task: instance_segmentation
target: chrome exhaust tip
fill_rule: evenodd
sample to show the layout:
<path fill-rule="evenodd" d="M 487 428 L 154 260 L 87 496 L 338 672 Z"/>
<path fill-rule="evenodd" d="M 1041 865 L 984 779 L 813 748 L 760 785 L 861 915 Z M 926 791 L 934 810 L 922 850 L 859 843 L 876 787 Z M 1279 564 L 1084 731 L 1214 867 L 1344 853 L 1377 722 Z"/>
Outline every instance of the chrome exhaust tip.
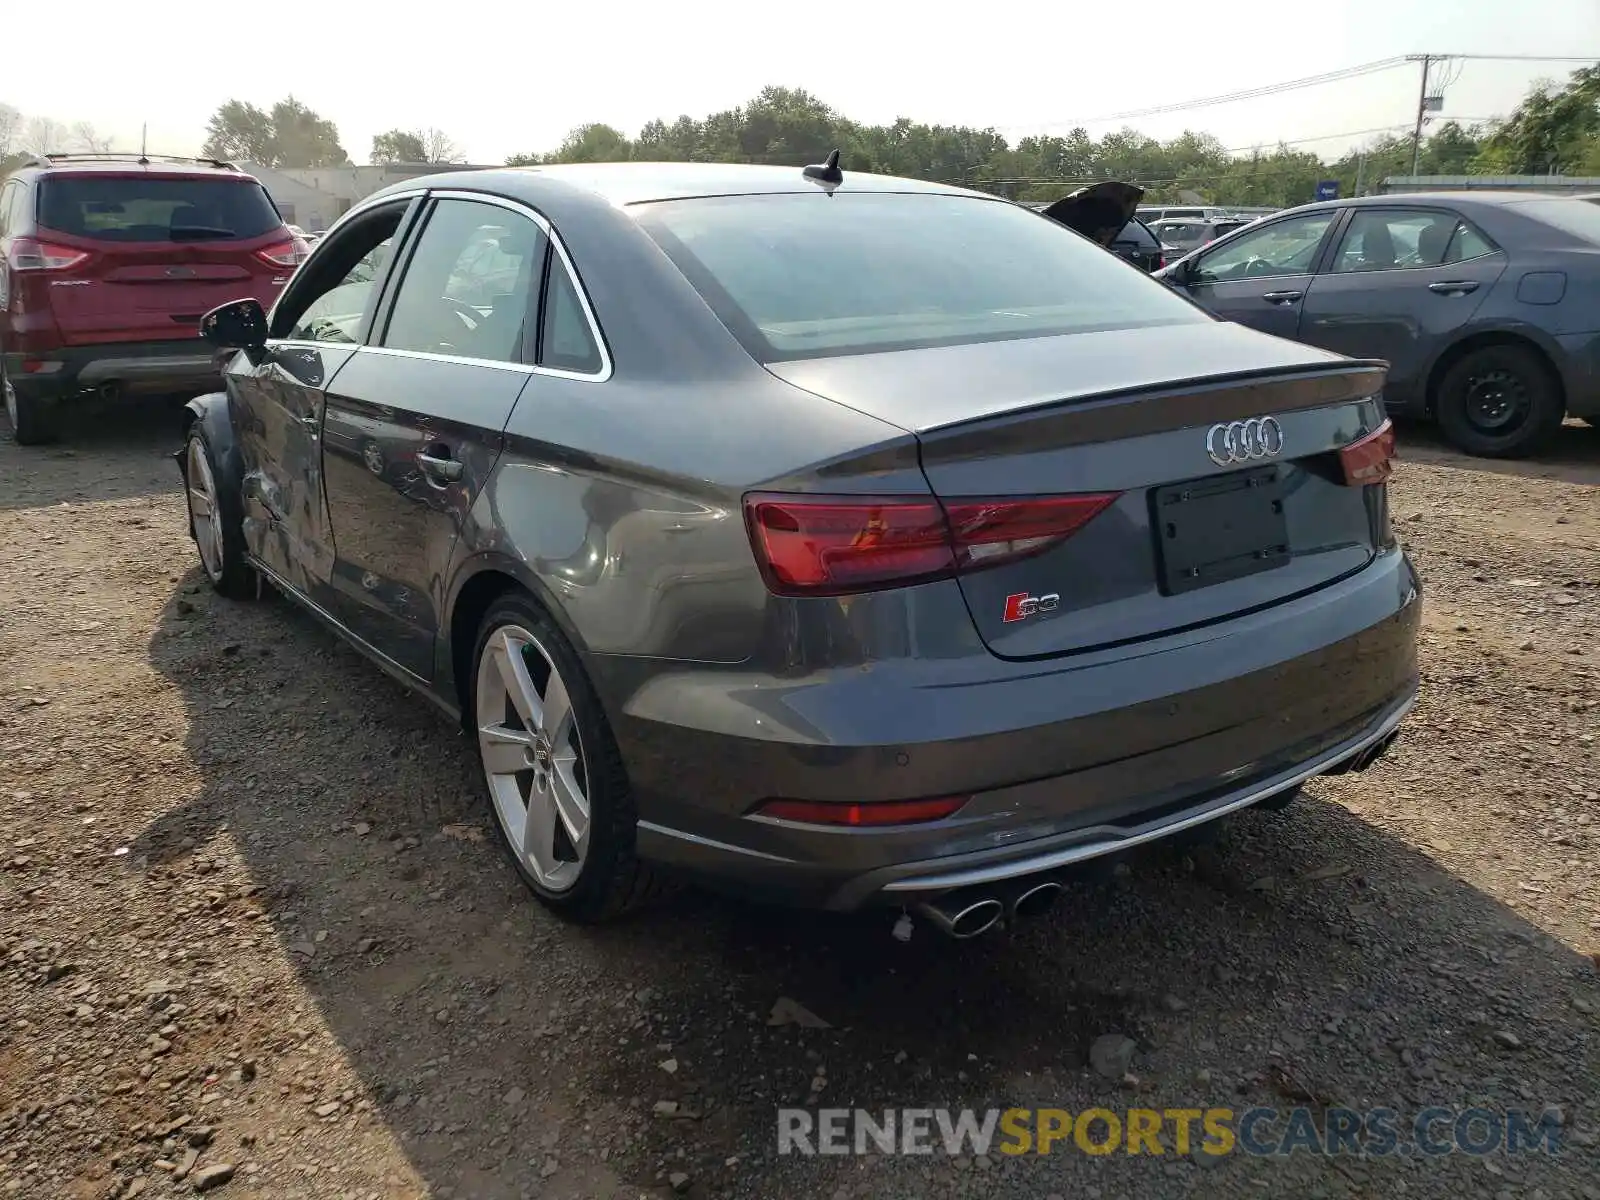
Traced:
<path fill-rule="evenodd" d="M 1053 880 L 1045 880 L 1031 885 L 1019 890 L 1012 900 L 1009 911 L 1013 919 L 1029 918 L 1043 914 L 1051 907 L 1060 895 L 1062 890 L 1061 885 Z"/>
<path fill-rule="evenodd" d="M 1004 914 L 1006 906 L 993 895 L 953 893 L 915 906 L 916 910 L 948 936 L 960 940 L 976 937 L 988 931 L 996 925 Z"/>

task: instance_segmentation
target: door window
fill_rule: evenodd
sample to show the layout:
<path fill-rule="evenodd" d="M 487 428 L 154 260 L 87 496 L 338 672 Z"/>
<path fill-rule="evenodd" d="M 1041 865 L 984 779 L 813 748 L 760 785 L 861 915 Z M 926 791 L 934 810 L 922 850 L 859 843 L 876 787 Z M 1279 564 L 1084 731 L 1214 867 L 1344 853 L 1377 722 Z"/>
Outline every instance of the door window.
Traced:
<path fill-rule="evenodd" d="M 358 341 L 363 319 L 373 298 L 372 294 L 392 246 L 392 238 L 386 238 L 366 254 L 341 277 L 330 290 L 324 292 L 311 302 L 287 336 L 292 340 L 354 343 Z"/>
<path fill-rule="evenodd" d="M 538 361 L 541 366 L 587 375 L 598 374 L 604 369 L 602 356 L 571 276 L 561 256 L 552 254 L 545 303 L 540 351 Z"/>
<path fill-rule="evenodd" d="M 1330 211 L 1284 219 L 1240 235 L 1196 260 L 1193 282 L 1214 283 L 1247 278 L 1278 276 L 1310 272 L 1322 241 L 1337 213 Z"/>
<path fill-rule="evenodd" d="M 372 212 L 340 230 L 322 245 L 296 277 L 272 315 L 271 335 L 281 339 L 352 344 L 360 342 L 363 330 L 377 300 L 377 291 L 393 242 L 409 203 L 401 202 Z"/>
<path fill-rule="evenodd" d="M 448 199 L 438 202 L 423 231 L 398 290 L 382 345 L 389 348 L 502 362 L 521 362 L 528 315 L 548 241 L 535 221 L 500 206 L 471 201 Z"/>
<path fill-rule="evenodd" d="M 1381 271 L 1433 267 L 1447 263 L 1452 241 L 1461 222 L 1454 214 L 1423 210 L 1374 209 L 1355 212 L 1344 234 L 1330 270 L 1337 273 Z"/>

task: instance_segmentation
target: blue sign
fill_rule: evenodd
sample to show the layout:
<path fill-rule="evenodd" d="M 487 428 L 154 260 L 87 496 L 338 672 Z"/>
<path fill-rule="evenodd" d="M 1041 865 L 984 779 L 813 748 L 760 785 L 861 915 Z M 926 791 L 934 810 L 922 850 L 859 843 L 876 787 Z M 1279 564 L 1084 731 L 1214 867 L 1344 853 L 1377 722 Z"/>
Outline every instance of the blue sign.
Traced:
<path fill-rule="evenodd" d="M 1325 180 L 1317 183 L 1315 190 L 1315 200 L 1320 201 L 1330 200 L 1339 198 L 1340 185 L 1338 180 Z"/>

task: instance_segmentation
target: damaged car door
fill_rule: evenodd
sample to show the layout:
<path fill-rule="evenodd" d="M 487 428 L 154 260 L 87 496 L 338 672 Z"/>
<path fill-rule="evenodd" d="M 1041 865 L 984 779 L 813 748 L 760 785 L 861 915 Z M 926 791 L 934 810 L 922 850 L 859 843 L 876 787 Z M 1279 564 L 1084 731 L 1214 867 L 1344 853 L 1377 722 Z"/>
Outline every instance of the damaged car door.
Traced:
<path fill-rule="evenodd" d="M 264 354 L 238 354 L 225 372 L 225 383 L 242 462 L 243 537 L 250 555 L 273 575 L 315 601 L 325 605 L 334 562 L 334 548 L 322 478 L 322 430 L 327 390 L 358 346 L 374 313 L 387 268 L 386 250 L 412 203 L 401 200 L 350 220 L 318 248 L 273 308 Z"/>

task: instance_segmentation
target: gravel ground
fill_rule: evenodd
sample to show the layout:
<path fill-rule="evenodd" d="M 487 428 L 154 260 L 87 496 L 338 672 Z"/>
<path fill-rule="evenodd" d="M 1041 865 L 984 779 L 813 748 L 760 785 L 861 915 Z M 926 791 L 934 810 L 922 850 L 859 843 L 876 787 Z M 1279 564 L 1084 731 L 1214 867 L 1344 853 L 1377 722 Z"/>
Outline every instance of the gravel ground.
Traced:
<path fill-rule="evenodd" d="M 527 896 L 492 847 L 465 739 L 281 599 L 227 603 L 202 587 L 175 487 L 176 421 L 165 414 L 88 422 L 66 449 L 0 447 L 0 1196 L 125 1197 L 205 1190 L 279 1197 L 1082 1197 L 1600 1197 L 1600 762 L 1600 431 L 1573 426 L 1544 463 L 1505 466 L 1457 459 L 1415 432 L 1393 492 L 1398 523 L 1428 582 L 1423 699 L 1393 754 L 1368 774 L 1320 782 L 1284 814 L 1244 814 L 1199 848 L 1154 850 L 1074 885 L 1053 912 L 1012 932 L 957 945 L 921 926 L 907 945 L 891 939 L 888 920 L 774 913 L 689 892 L 615 929 L 562 928 Z M 1405 1117 L 1429 1105 L 1560 1108 L 1562 1155 L 1204 1160 L 1166 1156 L 778 1157 L 775 1106 L 1289 1107 L 1391 1106 Z M 1104 1078 L 1088 1065 L 1090 1044 L 1108 1034 L 1133 1040 L 1126 1078 Z M 829 1029 L 768 1023 L 784 998 L 821 1017 Z"/>

